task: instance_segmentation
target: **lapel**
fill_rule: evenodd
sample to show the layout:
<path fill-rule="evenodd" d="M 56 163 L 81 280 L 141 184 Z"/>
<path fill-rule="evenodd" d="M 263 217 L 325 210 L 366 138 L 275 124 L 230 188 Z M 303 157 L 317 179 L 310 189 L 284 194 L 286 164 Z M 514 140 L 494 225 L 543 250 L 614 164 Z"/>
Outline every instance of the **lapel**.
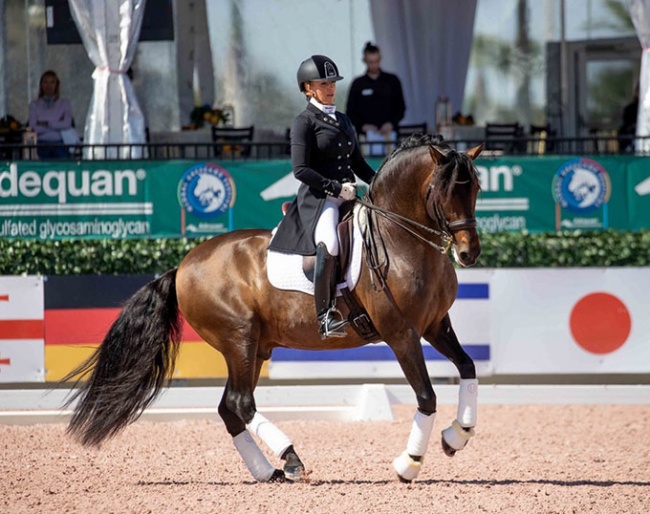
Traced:
<path fill-rule="evenodd" d="M 343 118 L 340 112 L 336 111 L 337 119 L 336 121 L 328 115 L 324 113 L 319 109 L 311 103 L 308 103 L 306 110 L 310 111 L 318 120 L 341 131 L 349 140 L 351 136 L 346 128 L 346 124 L 342 122 Z"/>

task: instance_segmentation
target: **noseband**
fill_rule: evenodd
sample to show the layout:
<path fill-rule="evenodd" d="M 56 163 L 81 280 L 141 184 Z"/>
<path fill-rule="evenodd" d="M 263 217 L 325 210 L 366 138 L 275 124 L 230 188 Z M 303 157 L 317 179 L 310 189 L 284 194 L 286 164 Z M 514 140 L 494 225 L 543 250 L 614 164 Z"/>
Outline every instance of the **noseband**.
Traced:
<path fill-rule="evenodd" d="M 427 213 L 431 219 L 438 222 L 444 232 L 450 237 L 455 233 L 459 231 L 474 228 L 477 226 L 477 222 L 476 218 L 466 218 L 452 221 L 448 221 L 438 203 L 434 202 L 432 193 L 433 193 L 434 186 L 432 182 L 428 185 L 428 188 L 425 200 L 425 205 Z"/>

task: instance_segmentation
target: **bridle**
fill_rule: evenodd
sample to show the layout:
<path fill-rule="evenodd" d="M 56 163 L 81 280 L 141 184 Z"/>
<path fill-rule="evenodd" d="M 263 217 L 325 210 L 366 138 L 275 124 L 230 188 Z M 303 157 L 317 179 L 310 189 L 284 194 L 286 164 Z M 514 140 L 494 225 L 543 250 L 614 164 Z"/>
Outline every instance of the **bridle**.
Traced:
<path fill-rule="evenodd" d="M 425 198 L 425 205 L 427 213 L 432 219 L 437 221 L 440 226 L 444 227 L 444 232 L 453 238 L 453 233 L 463 230 L 477 227 L 477 221 L 475 217 L 456 220 L 450 222 L 447 220 L 438 203 L 435 202 L 432 195 L 434 188 L 433 181 L 429 184 Z M 469 181 L 460 181 L 456 184 L 461 184 L 468 183 Z"/>
<path fill-rule="evenodd" d="M 426 212 L 432 220 L 436 221 L 440 229 L 435 229 L 416 221 L 374 204 L 370 192 L 363 198 L 359 198 L 355 200 L 368 210 L 367 227 L 363 234 L 363 240 L 366 251 L 366 262 L 371 272 L 371 281 L 373 289 L 378 291 L 372 275 L 376 276 L 381 284 L 381 289 L 385 288 L 385 271 L 388 266 L 388 256 L 383 239 L 379 230 L 375 231 L 376 218 L 380 216 L 395 225 L 401 228 L 417 240 L 433 248 L 443 254 L 447 253 L 454 240 L 454 234 L 460 231 L 477 227 L 476 217 L 466 218 L 452 221 L 448 221 L 434 195 L 434 178 L 432 177 L 425 196 L 425 204 Z M 417 231 L 440 238 L 442 245 L 435 242 Z M 379 254 L 379 247 L 375 238 L 375 232 L 380 240 L 383 259 Z"/>

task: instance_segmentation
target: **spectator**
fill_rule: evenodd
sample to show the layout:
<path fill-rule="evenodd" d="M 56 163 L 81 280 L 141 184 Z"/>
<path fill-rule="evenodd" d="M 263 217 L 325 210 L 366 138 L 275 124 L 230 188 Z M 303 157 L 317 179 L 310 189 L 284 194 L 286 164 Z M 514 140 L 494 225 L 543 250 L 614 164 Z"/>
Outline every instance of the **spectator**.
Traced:
<path fill-rule="evenodd" d="M 46 71 L 41 77 L 40 81 L 38 99 L 32 101 L 29 106 L 29 126 L 37 135 L 37 154 L 40 159 L 56 159 L 69 157 L 68 147 L 62 145 L 70 142 L 69 135 L 74 131 L 70 101 L 60 98 L 60 81 L 54 71 Z"/>
<path fill-rule="evenodd" d="M 364 134 L 368 140 L 377 140 L 377 136 L 383 140 L 389 137 L 395 141 L 397 128 L 405 113 L 405 105 L 401 83 L 396 75 L 385 72 L 380 68 L 381 54 L 378 47 L 368 41 L 363 52 L 363 60 L 367 67 L 365 75 L 356 78 L 352 83 L 347 100 L 346 113 L 353 123 L 358 134 Z"/>
<path fill-rule="evenodd" d="M 623 108 L 621 119 L 621 125 L 618 130 L 619 150 L 621 152 L 634 152 L 634 139 L 636 134 L 639 99 L 639 87 L 638 83 L 633 92 L 633 99 Z"/>

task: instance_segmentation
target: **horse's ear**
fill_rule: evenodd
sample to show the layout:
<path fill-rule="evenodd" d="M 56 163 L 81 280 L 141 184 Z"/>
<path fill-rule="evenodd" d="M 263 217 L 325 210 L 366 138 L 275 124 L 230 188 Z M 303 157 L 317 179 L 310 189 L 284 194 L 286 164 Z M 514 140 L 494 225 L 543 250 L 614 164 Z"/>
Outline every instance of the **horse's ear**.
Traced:
<path fill-rule="evenodd" d="M 481 144 L 466 151 L 466 154 L 473 160 L 475 160 L 480 154 L 483 150 L 484 149 L 484 145 L 482 142 Z"/>
<path fill-rule="evenodd" d="M 436 165 L 442 165 L 448 162 L 448 157 L 439 150 L 436 146 L 430 145 L 429 150 L 431 157 L 433 161 Z"/>

